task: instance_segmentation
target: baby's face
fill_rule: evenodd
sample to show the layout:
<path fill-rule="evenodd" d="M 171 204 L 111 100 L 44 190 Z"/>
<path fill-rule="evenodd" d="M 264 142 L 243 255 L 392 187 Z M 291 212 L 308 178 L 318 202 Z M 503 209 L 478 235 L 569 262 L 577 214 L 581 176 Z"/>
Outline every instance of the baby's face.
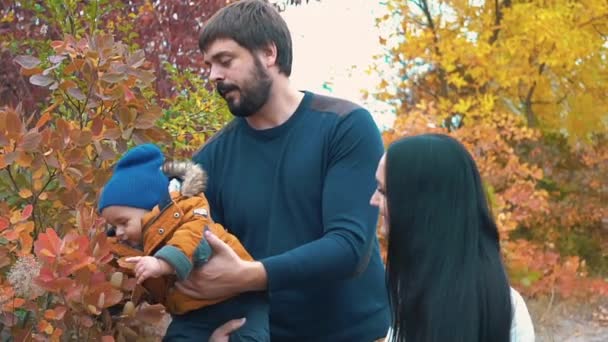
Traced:
<path fill-rule="evenodd" d="M 115 227 L 116 231 L 116 237 L 120 240 L 134 247 L 142 245 L 142 218 L 148 211 L 143 209 L 123 206 L 110 206 L 103 209 L 101 214 L 107 223 Z"/>

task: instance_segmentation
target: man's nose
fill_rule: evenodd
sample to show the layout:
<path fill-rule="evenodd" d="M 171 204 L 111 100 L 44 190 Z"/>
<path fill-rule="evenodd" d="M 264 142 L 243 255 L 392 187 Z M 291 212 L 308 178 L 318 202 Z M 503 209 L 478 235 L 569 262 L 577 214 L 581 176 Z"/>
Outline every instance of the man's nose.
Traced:
<path fill-rule="evenodd" d="M 214 82 L 216 82 L 224 80 L 225 77 L 223 72 L 222 72 L 221 68 L 215 67 L 210 67 L 209 74 L 209 79 Z"/>

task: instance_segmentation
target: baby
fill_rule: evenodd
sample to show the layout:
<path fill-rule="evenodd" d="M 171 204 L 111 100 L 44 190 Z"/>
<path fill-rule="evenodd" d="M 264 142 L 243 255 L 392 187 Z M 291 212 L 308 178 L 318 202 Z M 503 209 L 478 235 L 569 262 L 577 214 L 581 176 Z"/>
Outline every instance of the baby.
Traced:
<path fill-rule="evenodd" d="M 203 193 L 206 183 L 206 174 L 199 166 L 191 162 L 165 162 L 162 152 L 154 144 L 144 144 L 129 150 L 118 162 L 110 179 L 104 187 L 100 196 L 98 210 L 107 223 L 113 226 L 109 235 L 114 235 L 122 245 L 114 249 L 121 256 L 135 256 L 126 260 L 136 263 L 134 271 L 138 284 L 142 284 L 154 302 L 162 303 L 173 318 L 165 336 L 165 340 L 207 340 L 215 328 L 232 319 L 246 317 L 246 324 L 231 336 L 231 341 L 269 341 L 268 304 L 264 294 L 252 293 L 214 300 L 203 300 L 189 297 L 173 286 L 176 280 L 185 280 L 194 267 L 204 264 L 211 256 L 212 250 L 203 236 L 204 229 L 208 229 L 226 243 L 244 260 L 253 260 L 237 238 L 212 220 L 208 202 Z M 169 192 L 169 177 L 181 179 L 180 191 Z"/>

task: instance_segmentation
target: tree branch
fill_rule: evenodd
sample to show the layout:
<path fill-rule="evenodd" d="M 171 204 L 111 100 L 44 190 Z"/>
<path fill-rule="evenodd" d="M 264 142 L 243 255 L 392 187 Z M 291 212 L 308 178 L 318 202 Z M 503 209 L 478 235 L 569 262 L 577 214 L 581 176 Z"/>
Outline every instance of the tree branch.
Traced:
<path fill-rule="evenodd" d="M 502 4 L 499 4 L 499 0 L 495 0 L 494 3 L 495 7 L 495 11 L 494 26 L 493 33 L 489 41 L 490 44 L 492 44 L 497 40 L 500 30 L 500 25 L 503 18 L 503 8 L 510 7 L 511 5 L 511 0 L 504 0 Z"/>
<path fill-rule="evenodd" d="M 442 56 L 442 54 L 438 47 L 439 40 L 436 29 L 435 24 L 431 15 L 427 0 L 422 0 L 415 2 L 422 11 L 427 21 L 427 25 L 433 34 L 434 49 L 436 56 Z M 445 71 L 441 66 L 437 66 L 437 70 L 440 83 L 440 96 L 447 97 L 448 93 L 448 86 Z"/>
<path fill-rule="evenodd" d="M 535 80 L 532 85 L 529 89 L 524 102 L 524 109 L 526 116 L 527 122 L 530 127 L 536 127 L 538 124 L 538 120 L 533 111 L 532 106 L 533 104 L 532 99 L 537 83 Z M 545 67 L 545 63 L 542 63 L 539 67 L 538 75 L 541 75 Z"/>

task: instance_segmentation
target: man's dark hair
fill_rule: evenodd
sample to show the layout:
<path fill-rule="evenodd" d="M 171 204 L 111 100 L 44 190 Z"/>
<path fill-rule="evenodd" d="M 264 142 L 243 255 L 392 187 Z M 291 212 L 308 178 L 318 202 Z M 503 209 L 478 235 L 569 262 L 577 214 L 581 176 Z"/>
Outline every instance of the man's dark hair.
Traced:
<path fill-rule="evenodd" d="M 203 53 L 216 39 L 231 39 L 251 52 L 259 51 L 272 43 L 277 47 L 277 64 L 281 73 L 290 76 L 292 65 L 292 45 L 291 36 L 286 23 L 275 8 L 264 0 L 240 0 L 221 9 L 208 20 L 199 38 L 199 47 Z"/>

